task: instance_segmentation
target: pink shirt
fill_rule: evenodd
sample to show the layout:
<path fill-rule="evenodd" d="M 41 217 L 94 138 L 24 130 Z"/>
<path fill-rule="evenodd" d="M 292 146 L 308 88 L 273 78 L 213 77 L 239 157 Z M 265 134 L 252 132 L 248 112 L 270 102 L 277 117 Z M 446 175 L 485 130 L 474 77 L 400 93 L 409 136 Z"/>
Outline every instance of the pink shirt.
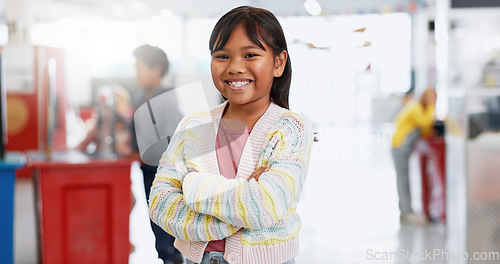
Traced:
<path fill-rule="evenodd" d="M 220 173 L 225 177 L 229 179 L 233 179 L 236 177 L 238 165 L 245 145 L 251 131 L 250 129 L 238 130 L 233 130 L 227 127 L 221 119 L 217 135 L 216 146 L 216 151 L 219 169 Z M 221 240 L 209 242 L 204 252 L 225 252 L 225 239 Z"/>

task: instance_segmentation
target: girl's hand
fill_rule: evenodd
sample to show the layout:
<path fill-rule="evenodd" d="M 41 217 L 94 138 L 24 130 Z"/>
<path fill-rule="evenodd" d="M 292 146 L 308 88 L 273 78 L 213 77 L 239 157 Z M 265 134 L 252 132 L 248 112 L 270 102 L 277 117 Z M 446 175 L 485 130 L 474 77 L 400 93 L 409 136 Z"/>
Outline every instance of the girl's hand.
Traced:
<path fill-rule="evenodd" d="M 265 172 L 269 171 L 270 167 L 270 165 L 265 165 L 267 166 L 264 166 L 258 169 L 251 175 L 250 179 L 254 178 L 257 182 L 259 179 L 261 174 Z"/>

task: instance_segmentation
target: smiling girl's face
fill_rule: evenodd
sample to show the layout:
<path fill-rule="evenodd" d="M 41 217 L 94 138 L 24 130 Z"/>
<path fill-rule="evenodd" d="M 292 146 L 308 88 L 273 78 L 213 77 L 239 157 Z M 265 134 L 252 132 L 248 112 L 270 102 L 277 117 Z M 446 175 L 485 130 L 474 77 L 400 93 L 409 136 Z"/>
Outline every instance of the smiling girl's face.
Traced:
<path fill-rule="evenodd" d="M 215 85 L 219 92 L 227 98 L 230 104 L 240 105 L 259 104 L 267 105 L 270 101 L 270 92 L 274 78 L 281 76 L 285 66 L 287 53 L 284 51 L 275 57 L 270 47 L 263 42 L 265 50 L 261 49 L 258 45 L 251 41 L 248 36 L 244 27 L 240 23 L 232 32 L 229 39 L 225 45 L 221 50 L 216 51 L 212 54 L 211 67 L 212 78 Z"/>

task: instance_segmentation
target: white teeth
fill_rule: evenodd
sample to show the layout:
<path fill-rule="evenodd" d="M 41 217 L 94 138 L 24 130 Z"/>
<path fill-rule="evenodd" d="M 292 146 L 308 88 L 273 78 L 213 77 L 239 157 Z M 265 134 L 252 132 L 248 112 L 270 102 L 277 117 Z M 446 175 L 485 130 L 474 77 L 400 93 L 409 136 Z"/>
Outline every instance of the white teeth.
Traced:
<path fill-rule="evenodd" d="M 249 83 L 249 81 L 230 81 L 232 82 L 228 82 L 231 86 L 240 87 L 245 85 Z"/>

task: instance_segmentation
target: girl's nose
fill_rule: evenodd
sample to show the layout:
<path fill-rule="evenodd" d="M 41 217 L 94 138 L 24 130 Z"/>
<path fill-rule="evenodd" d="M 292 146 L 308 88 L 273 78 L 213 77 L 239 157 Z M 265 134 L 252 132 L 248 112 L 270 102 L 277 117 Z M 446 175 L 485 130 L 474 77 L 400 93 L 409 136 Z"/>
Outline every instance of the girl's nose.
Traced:
<path fill-rule="evenodd" d="M 243 60 L 238 58 L 239 59 L 231 59 L 229 62 L 228 69 L 227 67 L 227 72 L 231 74 L 235 74 L 244 73 L 246 70 Z"/>

